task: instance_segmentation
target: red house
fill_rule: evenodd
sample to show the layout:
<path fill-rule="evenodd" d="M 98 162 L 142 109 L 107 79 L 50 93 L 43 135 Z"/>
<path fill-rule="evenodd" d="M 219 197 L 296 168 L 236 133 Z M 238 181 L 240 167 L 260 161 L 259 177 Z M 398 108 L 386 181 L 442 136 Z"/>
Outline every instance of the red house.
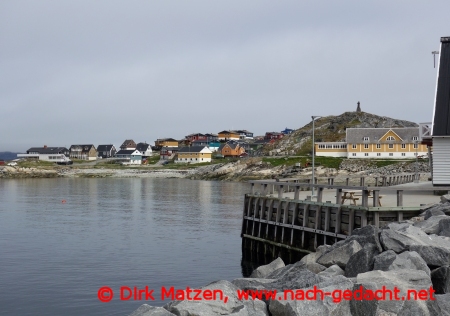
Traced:
<path fill-rule="evenodd" d="M 284 135 L 283 133 L 275 132 L 266 132 L 265 137 L 264 135 L 264 139 L 269 140 L 275 139 L 273 140 L 281 139 Z"/>
<path fill-rule="evenodd" d="M 193 133 L 195 134 L 191 134 L 184 137 L 191 142 L 198 140 L 205 140 L 205 141 L 207 140 L 207 136 L 205 134 L 197 133 Z"/>

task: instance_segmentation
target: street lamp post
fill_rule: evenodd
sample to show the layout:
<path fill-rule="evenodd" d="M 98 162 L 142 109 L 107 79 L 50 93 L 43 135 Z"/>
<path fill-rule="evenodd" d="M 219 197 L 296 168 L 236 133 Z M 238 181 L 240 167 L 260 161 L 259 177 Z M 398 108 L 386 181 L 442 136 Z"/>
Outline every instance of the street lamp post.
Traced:
<path fill-rule="evenodd" d="M 312 184 L 314 185 L 315 183 L 315 138 L 314 134 L 315 124 L 314 125 L 315 121 L 316 118 L 320 118 L 322 116 L 311 116 L 312 118 Z M 314 187 L 313 185 L 312 188 L 312 198 L 314 198 Z"/>
<path fill-rule="evenodd" d="M 417 183 L 419 182 L 418 171 L 418 141 L 415 141 L 416 152 L 416 156 L 415 173 L 415 178 L 414 182 Z"/>

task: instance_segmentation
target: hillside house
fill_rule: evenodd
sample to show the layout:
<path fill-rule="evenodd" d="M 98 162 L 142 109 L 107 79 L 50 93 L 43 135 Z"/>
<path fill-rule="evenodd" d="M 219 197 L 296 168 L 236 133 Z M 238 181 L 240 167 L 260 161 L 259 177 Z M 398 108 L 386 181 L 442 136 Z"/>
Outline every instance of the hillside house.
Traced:
<path fill-rule="evenodd" d="M 69 157 L 73 159 L 90 160 L 96 160 L 97 158 L 97 150 L 93 144 L 89 144 L 85 145 L 72 145 L 69 149 Z"/>
<path fill-rule="evenodd" d="M 124 143 L 120 146 L 120 150 L 132 150 L 136 149 L 136 144 L 132 139 L 128 139 L 123 142 Z"/>
<path fill-rule="evenodd" d="M 239 143 L 234 141 L 229 141 L 229 142 L 222 144 L 217 151 L 225 157 L 238 157 L 245 152 L 245 148 L 241 147 Z"/>
<path fill-rule="evenodd" d="M 141 142 L 136 145 L 136 150 L 137 150 L 142 153 L 142 157 L 145 158 L 149 157 L 153 155 L 153 152 L 150 144 L 144 143 Z"/>
<path fill-rule="evenodd" d="M 167 147 L 162 147 L 160 151 L 160 160 L 169 160 L 173 159 L 178 152 L 179 151 L 179 147 L 169 147 L 165 146 Z"/>
<path fill-rule="evenodd" d="M 347 128 L 346 133 L 346 142 L 315 142 L 315 152 L 317 156 L 343 157 L 352 158 L 379 158 L 390 159 L 415 158 L 416 154 L 422 156 L 427 154 L 427 147 L 419 142 L 419 127 L 404 127 L 400 128 Z"/>
<path fill-rule="evenodd" d="M 241 139 L 240 138 L 240 134 L 235 131 L 225 130 L 218 133 L 218 139 L 222 141 L 237 140 Z"/>
<path fill-rule="evenodd" d="M 132 150 L 134 149 L 129 150 L 125 149 L 123 150 L 119 150 L 116 154 L 116 158 L 121 161 L 125 164 L 130 164 L 134 165 L 138 164 L 142 164 L 142 153 L 136 149 Z"/>
<path fill-rule="evenodd" d="M 283 133 L 277 132 L 266 132 L 264 138 L 264 139 L 269 140 L 275 139 L 273 140 L 281 139 L 284 135 Z"/>
<path fill-rule="evenodd" d="M 155 147 L 161 148 L 164 147 L 178 147 L 178 141 L 172 138 L 163 138 L 161 139 L 157 139 L 155 142 Z"/>
<path fill-rule="evenodd" d="M 97 150 L 97 157 L 100 158 L 109 158 L 114 157 L 117 151 L 114 145 L 110 144 L 108 145 L 98 145 Z"/>
<path fill-rule="evenodd" d="M 25 154 L 17 154 L 17 158 L 31 158 L 44 161 L 55 162 L 66 162 L 70 160 L 66 157 L 69 157 L 69 150 L 65 147 L 49 147 L 46 146 L 42 147 L 33 147 L 27 150 Z"/>
<path fill-rule="evenodd" d="M 174 163 L 198 163 L 211 162 L 212 160 L 212 152 L 208 147 L 204 146 L 194 146 L 190 147 L 184 147 L 179 149 L 177 158 Z"/>

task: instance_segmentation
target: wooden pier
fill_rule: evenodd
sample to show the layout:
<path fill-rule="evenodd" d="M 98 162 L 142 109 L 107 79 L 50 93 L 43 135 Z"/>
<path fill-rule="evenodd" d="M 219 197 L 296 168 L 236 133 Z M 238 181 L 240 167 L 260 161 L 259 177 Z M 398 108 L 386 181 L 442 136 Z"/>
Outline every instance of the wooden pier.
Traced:
<path fill-rule="evenodd" d="M 403 190 L 396 190 L 397 206 L 380 207 L 380 187 L 334 185 L 331 180 L 326 184 L 299 183 L 291 179 L 281 179 L 276 181 L 250 181 L 252 188 L 251 194 L 245 195 L 241 236 L 243 251 L 266 256 L 277 256 L 281 253 L 292 255 L 293 252 L 303 254 L 315 251 L 318 246 L 325 244 L 330 245 L 349 236 L 354 229 L 363 227 L 367 225 L 383 226 L 389 222 L 405 220 L 416 216 L 422 212 L 421 206 L 407 207 L 403 206 Z M 348 205 L 342 204 L 342 197 L 346 190 L 361 192 L 358 198 L 359 205 Z M 313 186 L 318 196 L 312 198 L 299 199 L 300 191 L 311 190 Z M 333 201 L 323 201 L 324 190 L 335 192 Z M 405 178 L 398 178 L 398 182 L 405 183 L 415 179 L 405 176 Z M 285 192 L 293 192 L 289 198 Z M 360 183 L 365 183 L 362 179 Z"/>

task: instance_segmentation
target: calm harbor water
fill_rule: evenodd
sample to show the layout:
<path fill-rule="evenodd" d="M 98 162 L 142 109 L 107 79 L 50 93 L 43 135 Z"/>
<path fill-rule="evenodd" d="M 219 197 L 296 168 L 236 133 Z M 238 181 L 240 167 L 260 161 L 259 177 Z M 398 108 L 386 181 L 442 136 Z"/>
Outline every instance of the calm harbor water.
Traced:
<path fill-rule="evenodd" d="M 133 178 L 129 179 L 34 179 L 0 180 L 0 315 L 127 315 L 144 303 L 161 306 L 168 302 L 160 299 L 161 286 L 181 288 L 202 286 L 219 279 L 231 280 L 242 276 L 240 234 L 243 196 L 249 189 L 247 184 L 168 179 Z M 119 290 L 121 286 L 155 288 L 155 301 L 121 301 Z M 101 303 L 97 297 L 97 290 L 103 286 L 110 286 L 114 292 L 114 297 L 110 303 Z"/>

